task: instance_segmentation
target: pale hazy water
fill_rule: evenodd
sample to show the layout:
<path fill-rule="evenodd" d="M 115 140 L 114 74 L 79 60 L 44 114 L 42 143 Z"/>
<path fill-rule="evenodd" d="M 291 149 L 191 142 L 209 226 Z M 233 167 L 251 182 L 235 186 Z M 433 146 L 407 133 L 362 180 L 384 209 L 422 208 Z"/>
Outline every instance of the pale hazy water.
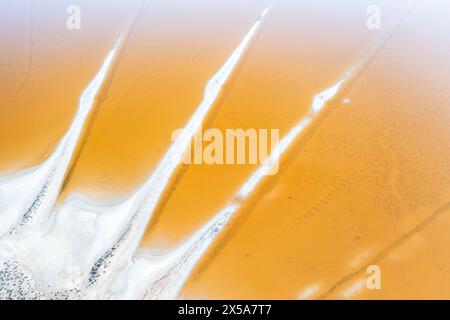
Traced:
<path fill-rule="evenodd" d="M 446 232 L 445 204 L 448 198 L 449 169 L 448 126 L 449 22 L 444 18 L 450 7 L 443 1 L 420 1 L 407 13 L 413 1 L 377 2 L 382 11 L 381 30 L 369 30 L 366 25 L 368 1 L 316 2 L 276 1 L 205 117 L 204 127 L 221 128 L 278 128 L 282 138 L 306 116 L 316 95 L 338 82 L 378 42 L 385 42 L 359 74 L 338 96 L 348 102 L 333 101 L 333 108 L 313 121 L 314 125 L 290 145 L 281 159 L 280 174 L 262 181 L 237 210 L 231 223 L 224 229 L 197 265 L 195 256 L 184 264 L 181 281 L 188 280 L 180 296 L 186 298 L 300 298 L 307 292 L 319 297 L 418 298 L 447 297 Z M 130 30 L 100 91 L 67 172 L 55 217 L 81 227 L 67 228 L 73 237 L 85 237 L 78 248 L 89 247 L 90 258 L 74 253 L 68 266 L 63 258 L 57 265 L 72 275 L 89 271 L 89 263 L 110 247 L 128 225 L 129 216 L 123 206 L 157 168 L 171 143 L 171 133 L 186 124 L 203 98 L 206 83 L 231 55 L 269 1 L 195 1 L 148 1 L 143 4 L 134 23 L 128 21 L 139 2 L 81 2 L 82 29 L 70 31 L 65 28 L 67 2 L 2 2 L 1 41 L 0 169 L 4 176 L 41 164 L 61 140 L 74 117 L 80 95 L 97 72 L 120 34 Z M 141 264 L 125 276 L 133 279 L 134 270 L 150 283 L 159 280 L 145 252 L 172 253 L 176 261 L 182 254 L 178 245 L 189 246 L 189 238 L 231 202 L 241 187 L 259 167 L 255 165 L 231 166 L 192 165 L 176 169 L 154 208 L 142 216 L 153 214 L 141 246 Z M 383 270 L 383 291 L 347 290 L 365 276 L 365 266 L 377 262 Z M 91 231 L 82 232 L 83 222 L 94 219 L 109 241 L 90 243 Z M 79 197 L 104 208 L 117 204 L 110 212 L 111 219 L 99 208 L 82 209 L 71 201 Z M 189 279 L 183 278 L 193 264 L 197 266 Z M 131 247 L 135 247 L 141 231 L 136 231 Z M 354 275 L 347 283 L 338 282 L 348 274 Z M 420 222 L 431 216 L 431 222 L 422 226 Z M 145 228 L 145 220 L 132 230 Z M 54 237 L 67 237 L 63 231 Z M 68 206 L 76 211 L 66 214 Z"/>

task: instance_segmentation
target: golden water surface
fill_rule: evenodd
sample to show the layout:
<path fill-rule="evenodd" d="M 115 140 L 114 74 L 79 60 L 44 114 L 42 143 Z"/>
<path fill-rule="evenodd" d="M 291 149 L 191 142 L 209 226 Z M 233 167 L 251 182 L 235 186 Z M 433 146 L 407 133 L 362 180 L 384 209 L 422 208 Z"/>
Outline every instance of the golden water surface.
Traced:
<path fill-rule="evenodd" d="M 401 1 L 309 1 L 277 0 L 225 85 L 203 125 L 205 129 L 254 128 L 279 129 L 282 138 L 309 112 L 313 97 L 335 83 L 363 59 L 365 63 L 323 115 L 294 142 L 280 160 L 280 171 L 261 182 L 196 266 L 179 297 L 184 298 L 288 298 L 450 298 L 450 154 L 450 19 L 450 6 L 445 0 Z M 224 63 L 270 0 L 226 0 L 140 1 L 4 1 L 0 2 L 0 173 L 9 174 L 42 162 L 52 151 L 72 121 L 80 95 L 119 36 L 126 38 L 93 110 L 68 173 L 59 202 L 79 192 L 106 202 L 129 195 L 149 177 L 170 145 L 172 132 L 184 126 L 203 98 L 206 83 Z M 218 165 L 195 164 L 180 166 L 153 214 L 140 247 L 164 252 L 175 248 L 224 208 L 259 165 Z M 81 29 L 68 30 L 66 8 L 75 2 L 81 9 Z M 370 290 L 366 287 L 367 266 L 380 266 L 382 289 Z M 375 4 L 381 8 L 381 29 L 369 29 L 366 25 L 368 7 Z"/>

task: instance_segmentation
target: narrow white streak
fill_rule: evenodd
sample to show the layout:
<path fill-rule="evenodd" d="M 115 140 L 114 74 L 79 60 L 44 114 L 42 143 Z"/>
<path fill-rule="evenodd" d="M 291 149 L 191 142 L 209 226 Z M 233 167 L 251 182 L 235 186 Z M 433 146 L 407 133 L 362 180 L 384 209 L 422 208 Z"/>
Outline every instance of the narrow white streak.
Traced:
<path fill-rule="evenodd" d="M 261 14 L 261 18 L 264 18 L 268 13 L 271 9 L 272 7 L 272 5 L 270 5 L 266 8 L 265 8 Z"/>
<path fill-rule="evenodd" d="M 280 142 L 271 154 L 269 158 L 250 178 L 241 188 L 237 195 L 237 199 L 243 199 L 247 197 L 270 171 L 274 164 L 280 160 L 280 158 L 292 143 L 314 119 L 318 113 L 322 110 L 326 103 L 336 95 L 343 84 L 350 76 L 352 72 L 348 72 L 344 77 L 331 87 L 314 96 L 311 108 L 310 113 L 301 120 Z"/>
<path fill-rule="evenodd" d="M 308 287 L 300 293 L 299 298 L 299 300 L 308 300 L 314 298 L 320 291 L 323 287 L 323 285 L 321 284 L 315 284 Z"/>
<path fill-rule="evenodd" d="M 209 111 L 216 100 L 222 88 L 235 68 L 245 50 L 256 33 L 262 22 L 260 16 L 248 32 L 243 39 L 224 64 L 208 82 L 205 89 L 203 101 L 199 105 L 191 118 L 187 123 L 182 131 L 171 145 L 151 177 L 135 195 L 135 200 L 139 205 L 139 212 L 142 213 L 135 224 L 137 226 L 133 233 L 133 240 L 127 255 L 132 255 L 138 246 L 147 224 L 161 196 L 174 172 L 180 163 L 184 152 L 189 148 L 192 138 L 201 127 L 204 120 Z M 268 13 L 269 7 L 264 10 L 264 15 Z"/>
<path fill-rule="evenodd" d="M 305 118 L 296 126 L 290 131 L 288 135 L 283 138 L 271 154 L 268 160 L 246 181 L 237 194 L 237 198 L 241 200 L 248 196 L 256 187 L 260 182 L 270 171 L 273 165 L 279 160 L 282 155 L 300 133 L 310 122 L 310 118 Z"/>
<path fill-rule="evenodd" d="M 159 299 L 173 299 L 177 297 L 184 284 L 187 280 L 194 266 L 207 250 L 217 236 L 227 224 L 229 220 L 239 208 L 235 205 L 229 205 L 218 214 L 207 224 L 201 229 L 187 242 L 175 252 L 171 254 L 171 261 L 177 261 L 168 272 L 168 280 L 163 281 L 164 286 L 158 286 L 157 282 L 146 294 L 146 298 Z"/>
<path fill-rule="evenodd" d="M 114 47 L 109 53 L 105 59 L 100 70 L 81 95 L 77 112 L 70 127 L 50 157 L 42 164 L 32 169 L 7 177 L 1 178 L 0 183 L 0 194 L 2 194 L 0 206 L 0 236 L 4 234 L 18 223 L 25 223 L 48 213 L 51 211 L 59 192 L 85 122 L 88 115 L 92 108 L 96 96 L 109 69 L 120 40 L 120 38 Z"/>
<path fill-rule="evenodd" d="M 40 165 L 30 170 L 0 180 L 0 191 L 2 195 L 0 213 L 0 236 L 12 228 L 20 233 L 1 238 L 0 261 L 19 260 L 33 275 L 33 283 L 44 288 L 72 289 L 81 286 L 84 279 L 88 276 L 90 268 L 96 260 L 100 251 L 108 247 L 117 237 L 118 222 L 124 224 L 128 222 L 119 214 L 130 210 L 126 205 L 111 207 L 102 207 L 90 204 L 86 199 L 72 198 L 59 213 L 51 218 L 49 214 L 52 210 L 85 123 L 99 91 L 111 65 L 120 42 L 120 37 L 104 60 L 99 71 L 81 94 L 77 111 L 70 127 L 50 157 Z M 29 228 L 18 228 L 22 225 L 32 221 L 40 223 Z"/>
<path fill-rule="evenodd" d="M 345 77 L 331 87 L 325 90 L 313 98 L 312 109 L 312 113 L 316 113 L 320 111 L 324 106 L 326 102 L 333 98 L 339 90 L 342 85 L 345 81 L 347 77 Z"/>
<path fill-rule="evenodd" d="M 143 251 L 136 255 L 134 263 L 129 265 L 124 269 L 118 272 L 112 285 L 109 290 L 109 297 L 115 299 L 136 299 L 144 297 L 148 299 L 171 299 L 176 298 L 195 264 L 201 257 L 221 230 L 226 226 L 228 220 L 237 211 L 237 206 L 230 205 L 217 214 L 209 223 L 204 226 L 194 235 L 176 249 L 166 254 L 159 254 L 149 251 Z"/>
<path fill-rule="evenodd" d="M 340 297 L 346 299 L 348 299 L 353 298 L 359 294 L 367 288 L 366 279 L 360 279 L 352 284 L 347 288 L 339 294 Z"/>
<path fill-rule="evenodd" d="M 105 59 L 101 68 L 95 77 L 81 95 L 79 104 L 78 111 L 70 128 L 57 149 L 59 154 L 58 159 L 53 165 L 54 172 L 51 178 L 51 180 L 46 197 L 41 201 L 43 202 L 39 209 L 39 213 L 35 213 L 37 219 L 41 215 L 51 211 L 57 198 L 66 173 L 78 142 L 86 120 L 94 104 L 95 99 L 109 69 L 118 45 L 120 39 L 109 53 Z"/>
<path fill-rule="evenodd" d="M 37 167 L 25 171 L 13 176 L 5 177 L 0 179 L 0 192 L 1 196 L 0 201 L 0 237 L 6 233 L 17 223 L 19 219 L 32 205 L 34 199 L 38 198 L 39 193 L 43 188 L 48 177 L 50 176 L 52 165 L 56 160 L 57 152 L 56 152 L 43 163 Z"/>

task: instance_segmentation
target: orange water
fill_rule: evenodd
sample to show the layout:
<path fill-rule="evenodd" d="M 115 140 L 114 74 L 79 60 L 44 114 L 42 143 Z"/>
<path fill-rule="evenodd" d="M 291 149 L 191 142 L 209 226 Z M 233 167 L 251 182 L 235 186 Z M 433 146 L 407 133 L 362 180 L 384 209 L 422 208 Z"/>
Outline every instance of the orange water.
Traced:
<path fill-rule="evenodd" d="M 279 0 L 274 6 L 214 105 L 204 124 L 204 128 L 232 129 L 241 128 L 279 129 L 282 138 L 309 111 L 314 96 L 335 83 L 380 39 L 387 40 L 341 96 L 349 102 L 333 101 L 333 107 L 295 142 L 281 161 L 279 174 L 267 178 L 244 203 L 232 221 L 197 265 L 180 296 L 186 298 L 450 298 L 450 255 L 446 251 L 448 220 L 446 202 L 450 199 L 449 96 L 449 21 L 444 18 L 450 11 L 445 1 L 419 1 L 408 11 L 414 1 L 297 1 Z M 68 1 L 11 1 L 2 3 L 0 37 L 0 172 L 9 173 L 40 163 L 53 149 L 68 127 L 78 104 L 78 98 L 119 36 L 125 34 L 126 40 L 91 115 L 65 183 L 60 203 L 74 193 L 83 193 L 105 201 L 128 195 L 142 184 L 153 171 L 170 144 L 172 131 L 184 126 L 202 99 L 206 82 L 223 64 L 269 1 L 160 1 L 144 1 L 134 21 L 129 19 L 139 2 L 80 1 L 82 24 L 80 30 L 67 30 L 66 25 Z M 186 239 L 224 207 L 258 166 L 254 165 L 203 165 L 181 166 L 159 203 L 142 242 L 142 249 L 170 250 Z M 368 290 L 365 285 L 367 267 L 373 263 L 382 269 L 382 290 Z M 370 30 L 366 27 L 367 7 L 376 3 L 382 10 L 381 30 Z"/>

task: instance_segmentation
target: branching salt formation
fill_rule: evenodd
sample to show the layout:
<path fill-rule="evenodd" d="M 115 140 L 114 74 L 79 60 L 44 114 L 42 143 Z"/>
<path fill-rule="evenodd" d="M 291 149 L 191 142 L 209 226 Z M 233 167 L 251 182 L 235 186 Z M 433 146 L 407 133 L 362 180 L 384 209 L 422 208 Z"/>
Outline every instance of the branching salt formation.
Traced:
<path fill-rule="evenodd" d="M 136 251 L 147 224 L 160 198 L 181 161 L 183 154 L 190 145 L 192 137 L 199 128 L 218 97 L 223 86 L 229 78 L 260 26 L 271 7 L 267 7 L 258 18 L 246 35 L 224 64 L 207 83 L 202 101 L 182 132 L 172 144 L 153 173 L 144 185 L 128 199 L 116 205 L 100 205 L 81 196 L 73 196 L 49 217 L 52 211 L 67 169 L 87 117 L 112 61 L 118 45 L 107 56 L 100 71 L 81 96 L 79 109 L 71 127 L 51 157 L 41 165 L 25 173 L 3 179 L 0 183 L 0 192 L 2 201 L 0 218 L 5 222 L 0 232 L 13 231 L 0 240 L 0 284 L 0 298 L 16 297 L 33 298 L 102 298 L 116 296 L 117 280 L 111 285 L 110 279 L 120 276 L 119 271 L 128 268 Z M 12 287 L 21 288 L 15 291 Z"/>

